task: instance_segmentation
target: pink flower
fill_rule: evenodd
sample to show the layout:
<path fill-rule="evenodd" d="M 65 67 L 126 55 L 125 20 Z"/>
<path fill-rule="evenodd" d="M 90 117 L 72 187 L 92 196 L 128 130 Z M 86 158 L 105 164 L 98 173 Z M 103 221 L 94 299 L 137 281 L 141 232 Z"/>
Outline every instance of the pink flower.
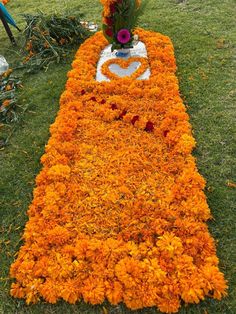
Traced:
<path fill-rule="evenodd" d="M 149 120 L 146 124 L 145 131 L 150 132 L 152 132 L 154 128 L 154 124 L 150 121 Z"/>
<path fill-rule="evenodd" d="M 121 120 L 127 113 L 127 111 L 125 110 L 123 110 L 119 117 Z"/>
<path fill-rule="evenodd" d="M 115 4 L 111 4 L 110 6 L 110 10 L 111 14 L 114 14 L 116 11 Z"/>
<path fill-rule="evenodd" d="M 113 25 L 113 21 L 111 17 L 107 17 L 105 21 L 105 22 L 108 26 L 112 26 Z"/>
<path fill-rule="evenodd" d="M 131 37 L 131 35 L 128 29 L 122 29 L 118 32 L 117 37 L 118 41 L 122 44 L 126 44 L 128 41 L 129 43 L 129 41 Z"/>
<path fill-rule="evenodd" d="M 134 125 L 136 121 L 140 120 L 139 119 L 139 116 L 137 115 L 133 117 L 131 121 L 132 124 Z"/>
<path fill-rule="evenodd" d="M 114 103 L 111 104 L 111 109 L 114 110 L 118 109 L 117 105 Z"/>
<path fill-rule="evenodd" d="M 109 35 L 107 36 L 111 37 L 113 36 L 113 32 L 111 28 L 107 28 L 105 31 L 106 35 Z"/>

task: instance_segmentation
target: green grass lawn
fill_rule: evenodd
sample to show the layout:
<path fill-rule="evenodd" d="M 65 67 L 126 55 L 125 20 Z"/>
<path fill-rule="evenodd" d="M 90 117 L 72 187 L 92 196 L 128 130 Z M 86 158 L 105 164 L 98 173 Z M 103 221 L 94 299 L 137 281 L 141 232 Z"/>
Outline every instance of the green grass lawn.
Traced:
<path fill-rule="evenodd" d="M 235 22 L 236 7 L 233 0 L 150 0 L 145 13 L 139 26 L 169 35 L 174 43 L 178 67 L 181 94 L 187 106 L 196 139 L 198 144 L 194 154 L 197 159 L 199 171 L 207 180 L 206 194 L 214 219 L 208 223 L 211 233 L 217 242 L 217 253 L 220 260 L 220 267 L 229 282 L 229 296 L 219 302 L 208 299 L 197 305 L 183 306 L 179 313 L 198 314 L 236 314 L 235 276 L 236 269 L 235 264 L 236 254 L 235 243 L 236 217 L 235 213 L 236 189 L 227 185 L 227 179 L 236 183 L 236 112 L 234 106 L 236 87 L 234 83 L 235 70 L 233 63 L 234 45 L 236 41 Z M 20 97 L 20 104 L 28 103 L 29 107 L 15 131 L 8 146 L 0 151 L 0 314 L 47 313 L 68 313 L 109 314 L 132 313 L 123 306 L 112 307 L 107 304 L 93 307 L 82 302 L 74 306 L 61 302 L 55 305 L 50 305 L 43 302 L 37 305 L 26 306 L 24 302 L 10 297 L 9 292 L 10 285 L 9 268 L 21 244 L 21 238 L 27 217 L 26 212 L 31 201 L 35 177 L 40 170 L 40 158 L 49 137 L 49 126 L 54 121 L 58 108 L 58 100 L 64 88 L 67 73 L 73 58 L 74 50 L 64 65 L 52 65 L 47 72 L 43 72 L 25 77 L 23 81 L 24 87 Z M 46 12 L 63 12 L 67 10 L 84 13 L 86 19 L 101 23 L 101 7 L 98 0 L 73 0 L 69 1 L 53 0 L 47 1 L 21 0 L 11 0 L 7 6 L 21 28 L 25 27 L 21 13 L 36 12 L 36 8 Z M 18 47 L 12 47 L 1 24 L 0 26 L 0 55 L 4 55 L 11 65 L 19 59 Z M 157 313 L 156 309 L 144 309 L 133 313 Z M 18 41 L 20 36 L 14 31 Z"/>

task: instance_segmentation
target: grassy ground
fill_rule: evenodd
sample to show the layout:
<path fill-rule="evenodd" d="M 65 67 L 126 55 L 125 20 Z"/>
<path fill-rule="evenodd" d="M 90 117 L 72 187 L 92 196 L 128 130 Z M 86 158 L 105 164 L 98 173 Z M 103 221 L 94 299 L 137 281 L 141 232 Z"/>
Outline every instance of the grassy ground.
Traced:
<path fill-rule="evenodd" d="M 235 94 L 233 59 L 233 43 L 236 39 L 234 29 L 235 4 L 233 0 L 150 0 L 140 26 L 163 33 L 171 37 L 175 46 L 181 92 L 188 108 L 198 145 L 194 153 L 197 158 L 199 170 L 208 182 L 206 191 L 211 209 L 215 219 L 209 223 L 210 230 L 217 242 L 218 255 L 221 261 L 220 267 L 229 282 L 229 296 L 220 302 L 209 300 L 204 301 L 197 305 L 183 306 L 179 313 L 198 314 L 236 314 L 235 277 L 235 263 L 236 251 L 234 245 L 236 225 L 235 209 L 236 193 L 235 188 L 227 186 L 227 180 L 236 181 L 235 173 L 236 165 L 236 141 L 235 127 L 236 117 L 233 101 Z M 9 268 L 21 243 L 21 237 L 27 217 L 26 210 L 31 201 L 35 177 L 40 169 L 39 160 L 49 136 L 49 125 L 54 121 L 58 108 L 58 99 L 64 88 L 67 72 L 73 57 L 73 52 L 65 65 L 54 65 L 46 72 L 33 75 L 24 80 L 24 88 L 20 100 L 21 104 L 29 102 L 30 106 L 11 139 L 10 145 L 0 152 L 0 299 L 0 314 L 47 313 L 86 313 L 90 314 L 101 313 L 132 313 L 122 306 L 112 307 L 107 304 L 95 307 L 82 303 L 72 306 L 63 302 L 53 305 L 43 303 L 28 307 L 23 302 L 9 297 L 10 281 L 8 277 Z M 82 11 L 87 19 L 100 23 L 101 8 L 98 0 L 74 0 L 68 1 L 54 0 L 37 2 L 37 7 L 45 12 L 64 11 L 68 8 Z M 7 7 L 18 22 L 19 26 L 23 27 L 21 13 L 26 12 L 36 12 L 35 0 L 11 0 Z M 18 49 L 12 47 L 0 24 L 0 51 L 12 64 L 18 57 Z M 135 313 L 157 313 L 155 309 L 146 309 Z"/>

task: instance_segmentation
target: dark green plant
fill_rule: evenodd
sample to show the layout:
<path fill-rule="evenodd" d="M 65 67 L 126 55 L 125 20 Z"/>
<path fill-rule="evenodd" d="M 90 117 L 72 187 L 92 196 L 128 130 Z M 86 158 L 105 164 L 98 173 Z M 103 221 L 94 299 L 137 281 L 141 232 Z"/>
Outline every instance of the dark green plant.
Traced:
<path fill-rule="evenodd" d="M 36 72 L 41 68 L 47 69 L 50 63 L 55 62 L 59 63 L 59 62 L 63 61 L 72 47 L 80 45 L 90 35 L 89 31 L 82 26 L 80 22 L 80 16 L 66 16 L 53 14 L 51 15 L 46 15 L 40 11 L 37 15 L 25 14 L 24 17 L 27 25 L 24 31 L 25 39 L 24 46 L 27 54 L 23 62 L 22 67 L 26 68 L 28 72 Z"/>
<path fill-rule="evenodd" d="M 21 83 L 18 77 L 16 77 L 11 73 L 11 69 L 0 76 L 0 122 L 8 123 L 10 122 L 14 122 L 18 120 L 18 115 L 16 111 L 17 103 L 17 90 L 21 87 L 22 87 Z"/>

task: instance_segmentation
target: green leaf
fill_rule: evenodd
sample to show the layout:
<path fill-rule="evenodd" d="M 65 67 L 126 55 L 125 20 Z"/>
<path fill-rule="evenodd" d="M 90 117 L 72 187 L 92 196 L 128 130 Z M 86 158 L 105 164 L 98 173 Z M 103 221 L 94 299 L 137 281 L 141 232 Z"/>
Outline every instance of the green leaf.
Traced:
<path fill-rule="evenodd" d="M 106 24 L 103 24 L 102 27 L 104 36 L 108 41 L 110 43 L 114 42 L 113 41 L 113 37 L 111 37 L 106 34 L 106 29 L 107 31 L 108 27 Z"/>

